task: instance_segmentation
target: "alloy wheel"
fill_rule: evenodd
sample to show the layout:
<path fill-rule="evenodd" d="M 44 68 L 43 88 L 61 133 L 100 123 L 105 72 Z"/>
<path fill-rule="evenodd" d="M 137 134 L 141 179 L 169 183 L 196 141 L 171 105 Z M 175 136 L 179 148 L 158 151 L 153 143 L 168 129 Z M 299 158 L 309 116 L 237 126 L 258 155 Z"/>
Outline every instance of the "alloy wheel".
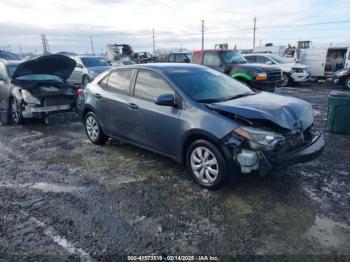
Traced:
<path fill-rule="evenodd" d="M 287 86 L 289 81 L 288 77 L 284 74 L 283 73 L 282 80 L 282 87 L 286 87 Z"/>
<path fill-rule="evenodd" d="M 210 184 L 214 183 L 218 176 L 219 172 L 219 167 L 218 162 L 215 156 L 212 152 L 212 151 L 205 147 L 198 147 L 192 151 L 190 159 L 191 163 L 191 167 L 194 174 L 200 181 L 206 184 Z"/>
<path fill-rule="evenodd" d="M 92 141 L 96 141 L 98 138 L 100 130 L 99 129 L 99 125 L 96 119 L 91 115 L 89 115 L 86 120 L 86 129 L 89 137 Z"/>

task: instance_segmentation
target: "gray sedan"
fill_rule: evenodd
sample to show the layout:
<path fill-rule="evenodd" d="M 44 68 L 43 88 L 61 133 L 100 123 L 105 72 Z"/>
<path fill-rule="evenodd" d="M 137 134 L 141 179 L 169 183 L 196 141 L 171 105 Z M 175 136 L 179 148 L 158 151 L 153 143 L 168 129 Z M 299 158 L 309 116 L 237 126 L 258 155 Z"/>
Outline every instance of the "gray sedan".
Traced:
<path fill-rule="evenodd" d="M 74 84 L 83 84 L 85 85 L 90 82 L 97 76 L 101 73 L 111 68 L 111 67 L 108 62 L 104 59 L 100 57 L 90 56 L 72 56 L 71 58 L 75 60 L 76 62 L 76 66 L 70 77 L 69 76 L 68 82 L 70 82 Z"/>
<path fill-rule="evenodd" d="M 322 152 L 324 145 L 323 135 L 313 129 L 313 110 L 311 105 L 303 100 L 264 92 L 254 92 L 245 85 L 223 74 L 203 66 L 183 64 L 146 64 L 126 66 L 103 73 L 92 82 L 78 99 L 77 106 L 83 120 L 87 136 L 95 144 L 105 143 L 109 137 L 122 140 L 170 157 L 188 166 L 194 180 L 201 185 L 210 189 L 220 188 L 229 178 L 236 178 L 238 173 L 265 172 L 274 166 L 287 165 L 312 160 Z"/>

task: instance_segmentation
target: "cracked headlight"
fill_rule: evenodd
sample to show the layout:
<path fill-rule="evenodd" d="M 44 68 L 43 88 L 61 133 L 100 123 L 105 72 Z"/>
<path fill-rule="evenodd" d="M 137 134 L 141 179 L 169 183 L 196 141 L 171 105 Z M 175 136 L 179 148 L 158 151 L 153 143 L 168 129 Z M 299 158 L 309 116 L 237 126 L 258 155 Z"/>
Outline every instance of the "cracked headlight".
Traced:
<path fill-rule="evenodd" d="M 235 133 L 242 137 L 246 138 L 252 150 L 253 149 L 260 149 L 264 148 L 265 149 L 272 150 L 278 142 L 283 141 L 286 139 L 281 135 L 275 132 L 266 130 L 249 127 L 239 127 L 234 130 Z"/>
<path fill-rule="evenodd" d="M 28 104 L 32 104 L 41 105 L 41 104 L 40 100 L 32 95 L 29 91 L 25 90 L 21 90 L 22 96 L 24 101 Z"/>

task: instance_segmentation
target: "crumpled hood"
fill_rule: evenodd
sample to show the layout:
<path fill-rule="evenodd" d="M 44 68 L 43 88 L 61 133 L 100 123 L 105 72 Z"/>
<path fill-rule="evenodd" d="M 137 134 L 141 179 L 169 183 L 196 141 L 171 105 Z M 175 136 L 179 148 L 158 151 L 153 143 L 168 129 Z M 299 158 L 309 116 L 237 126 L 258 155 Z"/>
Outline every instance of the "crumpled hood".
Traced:
<path fill-rule="evenodd" d="M 227 101 L 210 104 L 207 106 L 213 109 L 230 113 L 252 120 L 268 120 L 284 128 L 292 130 L 293 129 L 306 129 L 314 122 L 313 109 L 309 103 L 299 99 L 291 97 L 268 93 L 269 92 L 261 92 L 261 93 Z"/>
<path fill-rule="evenodd" d="M 18 65 L 18 66 L 13 74 L 12 78 L 15 79 L 22 76 L 29 75 L 43 74 L 52 75 L 58 76 L 64 80 L 68 79 L 71 74 L 76 66 L 76 62 L 72 59 L 66 56 L 57 54 L 42 56 L 32 60 L 26 61 Z"/>
<path fill-rule="evenodd" d="M 88 69 L 97 73 L 101 73 L 111 68 L 111 66 L 98 66 L 96 67 L 88 67 Z"/>

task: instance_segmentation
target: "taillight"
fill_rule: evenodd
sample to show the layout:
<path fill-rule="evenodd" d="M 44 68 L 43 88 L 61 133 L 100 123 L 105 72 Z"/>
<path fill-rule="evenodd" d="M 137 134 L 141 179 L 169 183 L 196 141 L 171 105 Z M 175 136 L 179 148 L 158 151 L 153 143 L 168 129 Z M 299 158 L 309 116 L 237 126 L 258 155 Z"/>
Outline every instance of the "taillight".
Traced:
<path fill-rule="evenodd" d="M 82 88 L 78 88 L 76 92 L 78 98 L 83 92 L 83 89 Z"/>

